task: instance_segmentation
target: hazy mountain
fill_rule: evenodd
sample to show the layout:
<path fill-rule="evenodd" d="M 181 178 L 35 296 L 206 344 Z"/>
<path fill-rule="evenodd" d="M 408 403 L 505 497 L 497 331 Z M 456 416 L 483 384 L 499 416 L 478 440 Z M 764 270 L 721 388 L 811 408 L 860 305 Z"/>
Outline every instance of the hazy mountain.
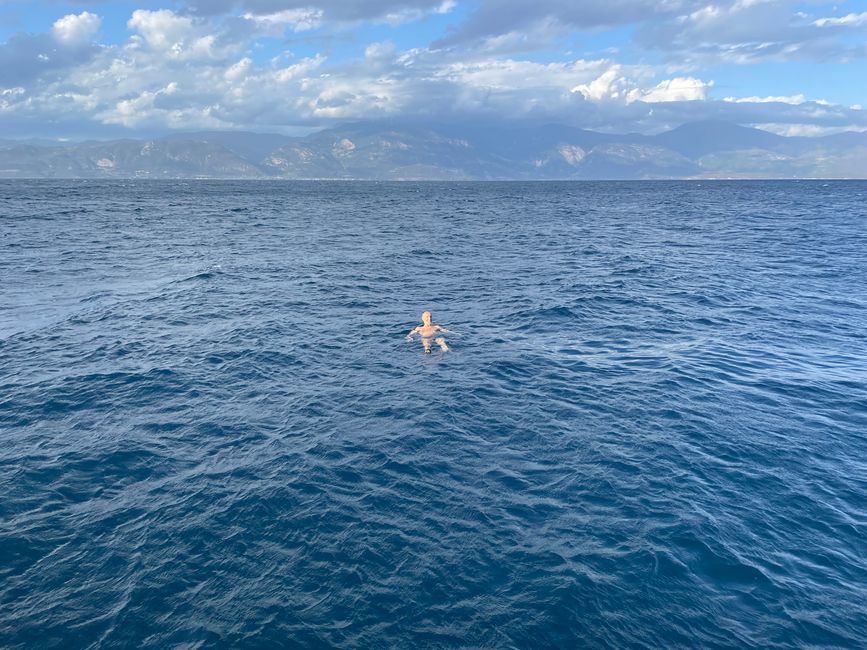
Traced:
<path fill-rule="evenodd" d="M 271 152 L 277 148 L 295 139 L 291 137 L 269 133 L 258 133 L 227 131 L 205 131 L 201 132 L 172 134 L 165 140 L 178 141 L 186 140 L 207 142 L 220 145 L 241 158 L 253 164 L 258 164 Z"/>
<path fill-rule="evenodd" d="M 104 142 L 62 143 L 0 141 L 0 177 L 93 178 L 242 178 L 422 180 L 449 179 L 599 179 L 855 177 L 867 178 L 867 133 L 845 133 L 820 138 L 784 137 L 760 130 L 723 122 L 693 122 L 652 137 L 638 134 L 607 134 L 559 125 L 537 125 L 525 123 L 431 124 L 380 121 L 348 124 L 301 137 L 235 132 L 182 133 L 155 140 L 120 140 Z"/>
<path fill-rule="evenodd" d="M 691 159 L 697 159 L 705 155 L 725 151 L 745 150 L 758 148 L 775 151 L 786 138 L 772 133 L 725 122 L 706 121 L 685 124 L 670 131 L 657 135 L 654 139 L 659 145 L 677 152 Z"/>
<path fill-rule="evenodd" d="M 71 178 L 123 178 L 140 177 L 171 178 L 194 177 L 254 177 L 262 174 L 259 169 L 217 143 L 202 141 L 170 138 L 152 141 L 123 140 L 104 142 L 86 142 L 75 145 L 54 146 L 24 145 L 0 145 L 0 177 Z"/>

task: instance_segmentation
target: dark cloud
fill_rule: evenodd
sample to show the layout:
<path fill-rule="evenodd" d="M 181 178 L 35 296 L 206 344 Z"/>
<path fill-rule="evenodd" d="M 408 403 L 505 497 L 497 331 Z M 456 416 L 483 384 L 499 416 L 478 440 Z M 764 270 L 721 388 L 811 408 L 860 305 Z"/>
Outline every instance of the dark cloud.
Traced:
<path fill-rule="evenodd" d="M 470 18 L 446 37 L 434 44 L 437 48 L 469 43 L 510 33 L 523 31 L 543 23 L 551 25 L 558 24 L 565 28 L 576 30 L 586 30 L 604 27 L 611 27 L 639 23 L 660 15 L 671 15 L 677 11 L 686 9 L 699 3 L 686 0 L 673 2 L 656 2 L 649 0 L 537 0 L 531 3 L 524 0 L 487 0 L 480 3 Z"/>
<path fill-rule="evenodd" d="M 659 2 L 647 0 L 481 0 L 468 19 L 431 45 L 436 48 L 471 48 L 492 51 L 497 49 L 517 51 L 549 47 L 554 40 L 567 33 L 631 25 L 636 28 L 633 43 L 641 48 L 663 52 L 671 60 L 688 64 L 749 63 L 761 60 L 840 60 L 864 57 L 867 46 L 846 41 L 860 26 L 833 23 L 824 27 L 815 23 L 817 17 L 803 13 L 803 4 L 794 0 L 768 0 L 752 2 L 743 0 L 670 0 Z"/>
<path fill-rule="evenodd" d="M 94 58 L 100 50 L 100 46 L 91 44 L 64 46 L 47 34 L 32 34 L 18 33 L 4 43 L 0 43 L 0 87 L 11 86 L 31 87 L 40 81 L 47 81 L 58 77 L 66 70 L 82 64 Z"/>
<path fill-rule="evenodd" d="M 679 16 L 676 20 L 644 22 L 636 32 L 634 42 L 639 46 L 669 53 L 671 59 L 698 64 L 722 62 L 739 63 L 751 63 L 763 60 L 788 60 L 809 59 L 822 61 L 863 56 L 864 48 L 847 43 L 844 36 L 852 30 L 846 28 L 826 29 L 815 25 L 815 18 L 797 10 L 798 5 L 790 0 L 773 0 L 762 2 L 748 2 L 738 1 L 706 5 Z"/>

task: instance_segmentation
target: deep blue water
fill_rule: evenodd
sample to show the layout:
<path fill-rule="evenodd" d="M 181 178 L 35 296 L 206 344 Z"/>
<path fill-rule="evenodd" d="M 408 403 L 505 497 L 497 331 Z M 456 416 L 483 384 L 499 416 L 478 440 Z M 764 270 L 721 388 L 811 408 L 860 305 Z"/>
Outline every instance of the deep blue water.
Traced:
<path fill-rule="evenodd" d="M 611 647 L 864 647 L 867 605 L 867 182 L 827 182 L 375 184 L 248 182 L 17 182 L 0 182 L 0 647 L 129 648 L 205 647 L 522 648 Z M 426 307 L 451 330 L 451 352 L 427 354 L 402 338 Z"/>

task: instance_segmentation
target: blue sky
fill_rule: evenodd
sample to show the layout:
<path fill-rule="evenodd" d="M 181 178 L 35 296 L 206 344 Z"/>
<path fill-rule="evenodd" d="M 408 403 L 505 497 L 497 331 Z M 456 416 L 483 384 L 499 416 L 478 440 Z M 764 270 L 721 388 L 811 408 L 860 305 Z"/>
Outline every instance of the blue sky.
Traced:
<path fill-rule="evenodd" d="M 867 0 L 805 3 L 782 0 L 385 0 L 163 0 L 68 2 L 61 0 L 0 0 L 0 137 L 111 137 L 196 129 L 239 129 L 301 133 L 350 120 L 378 119 L 465 120 L 516 119 L 561 122 L 596 130 L 655 132 L 697 119 L 726 119 L 789 135 L 819 135 L 867 127 Z"/>

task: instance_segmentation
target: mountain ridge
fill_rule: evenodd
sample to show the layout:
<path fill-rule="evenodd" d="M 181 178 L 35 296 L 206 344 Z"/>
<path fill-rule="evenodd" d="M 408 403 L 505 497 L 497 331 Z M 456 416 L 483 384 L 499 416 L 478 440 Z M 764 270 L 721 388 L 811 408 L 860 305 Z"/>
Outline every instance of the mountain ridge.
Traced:
<path fill-rule="evenodd" d="M 237 178 L 379 180 L 603 180 L 712 178 L 867 178 L 867 134 L 854 132 L 818 137 L 784 136 L 727 122 L 703 121 L 688 123 L 656 135 L 605 133 L 556 124 L 502 123 L 422 123 L 381 121 L 347 123 L 300 137 L 232 131 L 181 132 L 149 140 L 132 139 L 49 144 L 44 141 L 19 142 L 0 139 L 0 178 Z"/>

